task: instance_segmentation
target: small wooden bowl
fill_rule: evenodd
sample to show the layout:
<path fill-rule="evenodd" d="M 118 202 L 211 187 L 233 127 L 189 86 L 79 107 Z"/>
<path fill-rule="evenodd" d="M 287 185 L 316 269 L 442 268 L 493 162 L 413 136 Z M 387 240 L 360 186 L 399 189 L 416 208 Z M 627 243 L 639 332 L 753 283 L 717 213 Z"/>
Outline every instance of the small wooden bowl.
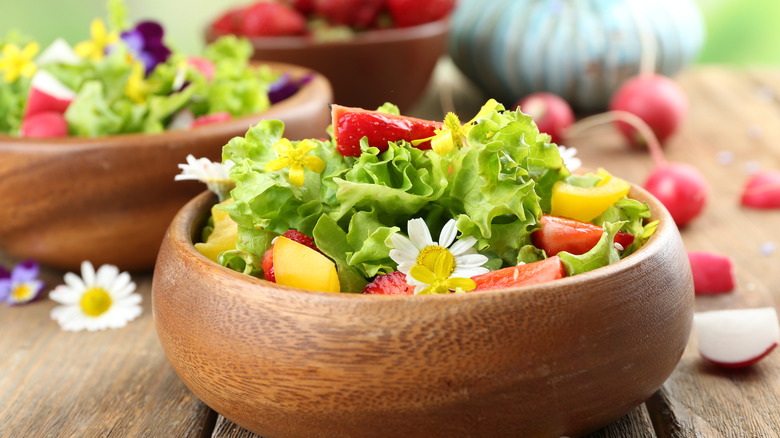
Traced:
<path fill-rule="evenodd" d="M 438 60 L 445 52 L 450 25 L 449 18 L 412 27 L 376 30 L 360 32 L 348 41 L 328 42 L 316 42 L 307 36 L 277 37 L 252 37 L 248 39 L 254 47 L 254 60 L 284 62 L 305 66 L 321 73 L 329 79 L 333 86 L 335 99 L 340 105 L 374 109 L 388 101 L 396 105 L 402 110 L 409 109 L 422 96 Z M 213 42 L 217 37 L 209 27 L 205 32 L 206 42 Z"/>
<path fill-rule="evenodd" d="M 158 134 L 132 134 L 90 138 L 34 139 L 0 136 L 0 246 L 7 254 L 21 259 L 30 258 L 50 266 L 70 270 L 77 269 L 84 259 L 96 264 L 112 263 L 126 270 L 151 270 L 167 227 L 178 210 L 206 187 L 198 181 L 174 181 L 174 176 L 181 172 L 177 165 L 185 162 L 188 154 L 221 162 L 221 149 L 231 138 L 244 135 L 249 127 L 264 119 L 278 119 L 285 122 L 285 135 L 293 140 L 321 136 L 330 122 L 329 102 L 333 99 L 330 85 L 322 75 L 315 74 L 314 78 L 293 96 L 274 105 L 262 113 L 182 131 L 170 131 Z M 276 63 L 271 68 L 297 76 L 312 73 L 308 68 Z"/>
<path fill-rule="evenodd" d="M 155 323 L 163 349 L 178 376 L 207 405 L 244 428 L 267 437 L 429 437 L 433 436 L 536 437 L 574 436 L 596 430 L 618 419 L 650 397 L 672 373 L 684 350 L 691 330 L 694 294 L 687 256 L 677 229 L 667 211 L 643 189 L 633 188 L 630 196 L 647 202 L 661 225 L 642 249 L 618 263 L 580 275 L 530 287 L 444 296 L 372 296 L 304 291 L 283 287 L 220 267 L 199 254 L 192 245 L 216 199 L 204 193 L 185 206 L 174 219 L 161 247 L 153 279 L 152 298 Z"/>

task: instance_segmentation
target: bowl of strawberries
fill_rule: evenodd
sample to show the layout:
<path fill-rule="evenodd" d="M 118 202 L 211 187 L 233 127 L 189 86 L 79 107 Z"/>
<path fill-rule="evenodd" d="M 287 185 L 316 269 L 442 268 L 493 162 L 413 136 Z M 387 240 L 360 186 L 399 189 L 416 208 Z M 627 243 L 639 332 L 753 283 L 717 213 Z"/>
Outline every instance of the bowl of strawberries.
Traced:
<path fill-rule="evenodd" d="M 648 192 L 604 171 L 573 173 L 576 162 L 564 159 L 548 135 L 539 132 L 531 117 L 490 101 L 466 124 L 450 113 L 443 123 L 406 117 L 388 104 L 377 111 L 333 105 L 333 127 L 329 137 L 290 141 L 281 134 L 279 122 L 262 122 L 251 129 L 245 140 L 224 147 L 222 156 L 234 163 L 228 177 L 236 185 L 224 201 L 205 191 L 177 213 L 160 248 L 152 284 L 152 302 L 158 338 L 174 370 L 197 397 L 220 414 L 259 435 L 281 437 L 580 436 L 610 424 L 649 398 L 672 373 L 686 346 L 692 323 L 694 298 L 690 267 L 682 239 L 667 209 Z"/>
<path fill-rule="evenodd" d="M 211 22 L 205 32 L 207 41 L 212 41 L 220 36 L 231 34 L 248 38 L 254 48 L 254 58 L 258 60 L 284 62 L 305 66 L 323 74 L 333 85 L 335 101 L 345 105 L 367 108 L 375 108 L 389 101 L 405 110 L 417 102 L 426 88 L 438 60 L 445 52 L 449 30 L 449 18 L 456 5 L 455 0 L 439 0 L 422 2 L 415 0 L 265 0 L 228 10 Z"/>

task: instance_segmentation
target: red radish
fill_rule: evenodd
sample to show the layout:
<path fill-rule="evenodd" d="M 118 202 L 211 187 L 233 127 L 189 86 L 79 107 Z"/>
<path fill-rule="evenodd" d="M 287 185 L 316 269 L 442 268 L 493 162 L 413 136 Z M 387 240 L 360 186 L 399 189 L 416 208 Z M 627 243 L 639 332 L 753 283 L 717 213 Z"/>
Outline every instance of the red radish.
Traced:
<path fill-rule="evenodd" d="M 214 63 L 209 60 L 205 58 L 195 57 L 188 57 L 187 62 L 194 67 L 201 73 L 204 75 L 207 81 L 212 81 L 215 71 L 215 67 Z"/>
<path fill-rule="evenodd" d="M 624 82 L 612 96 L 609 107 L 610 111 L 623 111 L 631 113 L 642 119 L 652 130 L 659 142 L 663 143 L 678 130 L 687 113 L 688 107 L 687 97 L 681 88 L 672 80 L 665 76 L 654 74 L 640 74 Z M 617 127 L 633 146 L 645 146 L 646 136 L 640 134 L 633 126 L 618 120 Z"/>
<path fill-rule="evenodd" d="M 185 108 L 173 115 L 166 129 L 171 130 L 182 130 L 189 129 L 191 125 L 194 120 L 194 116 L 191 110 Z"/>
<path fill-rule="evenodd" d="M 74 65 L 79 64 L 82 60 L 75 52 L 69 44 L 62 38 L 57 38 L 45 49 L 37 57 L 35 61 L 38 66 L 43 66 L 51 64 L 61 64 Z"/>
<path fill-rule="evenodd" d="M 772 170 L 767 170 L 754 173 L 748 178 L 743 191 L 741 199 L 741 205 L 748 207 L 766 209 L 780 208 L 780 171 Z"/>
<path fill-rule="evenodd" d="M 67 87 L 51 74 L 44 70 L 39 70 L 34 76 L 32 80 L 26 106 L 23 117 L 26 118 L 38 113 L 47 112 L 55 112 L 64 113 L 77 94 L 74 91 Z"/>
<path fill-rule="evenodd" d="M 55 138 L 66 137 L 68 134 L 68 127 L 67 122 L 62 114 L 58 112 L 50 111 L 35 114 L 24 119 L 21 125 L 20 132 L 20 137 L 41 138 Z"/>
<path fill-rule="evenodd" d="M 764 308 L 721 310 L 717 311 L 699 312 L 694 314 L 694 322 L 699 351 L 704 359 L 717 365 L 729 368 L 738 368 L 747 366 L 755 363 L 767 355 L 777 346 L 780 335 L 777 312 L 772 306 Z"/>
<path fill-rule="evenodd" d="M 703 251 L 688 251 L 688 257 L 690 262 L 693 275 L 694 288 L 697 295 L 726 293 L 734 290 L 736 283 L 733 259 L 731 257 L 721 254 Z"/>
<path fill-rule="evenodd" d="M 553 256 L 543 260 L 531 263 L 501 269 L 476 276 L 471 278 L 476 282 L 475 291 L 482 290 L 498 289 L 522 286 L 542 283 L 565 277 L 564 265 L 558 256 Z"/>
<path fill-rule="evenodd" d="M 575 120 L 574 112 L 568 102 L 556 94 L 544 92 L 536 92 L 528 95 L 521 99 L 516 106 L 524 113 L 532 116 L 540 131 L 548 134 L 552 137 L 552 141 L 557 144 L 561 144 L 564 140 L 564 132 Z"/>
<path fill-rule="evenodd" d="M 219 112 L 215 113 L 197 117 L 190 125 L 190 127 L 193 128 L 213 123 L 221 122 L 226 121 L 231 119 L 231 114 L 227 112 Z"/>

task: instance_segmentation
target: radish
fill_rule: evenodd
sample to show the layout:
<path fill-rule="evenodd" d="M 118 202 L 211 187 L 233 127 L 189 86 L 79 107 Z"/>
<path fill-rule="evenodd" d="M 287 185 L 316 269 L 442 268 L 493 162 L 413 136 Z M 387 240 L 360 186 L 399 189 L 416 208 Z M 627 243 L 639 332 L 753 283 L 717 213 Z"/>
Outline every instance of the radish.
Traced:
<path fill-rule="evenodd" d="M 187 58 L 187 63 L 191 65 L 201 73 L 203 74 L 208 82 L 212 80 L 215 73 L 216 68 L 213 62 L 205 58 L 191 56 Z"/>
<path fill-rule="evenodd" d="M 218 113 L 208 114 L 197 118 L 190 124 L 190 128 L 194 128 L 200 126 L 225 121 L 231 119 L 231 114 L 227 112 L 216 112 Z"/>
<path fill-rule="evenodd" d="M 49 138 L 66 137 L 68 134 L 68 126 L 63 114 L 55 111 L 48 111 L 35 114 L 23 120 L 20 130 L 20 136 L 24 137 L 39 138 Z"/>
<path fill-rule="evenodd" d="M 186 107 L 175 114 L 171 119 L 166 129 L 169 130 L 182 130 L 189 129 L 195 119 L 193 114 L 191 110 Z"/>
<path fill-rule="evenodd" d="M 75 52 L 69 44 L 62 38 L 56 38 L 36 59 L 36 64 L 40 67 L 52 64 L 57 64 L 76 65 L 82 62 L 82 60 Z"/>
<path fill-rule="evenodd" d="M 683 227 L 698 216 L 703 211 L 709 196 L 709 185 L 706 179 L 700 171 L 689 164 L 678 162 L 669 163 L 665 160 L 661 146 L 652 130 L 643 120 L 634 114 L 623 111 L 612 111 L 585 118 L 570 127 L 566 135 L 570 137 L 577 131 L 600 124 L 619 121 L 631 125 L 643 137 L 655 164 L 643 187 L 659 200 L 668 210 L 678 227 Z"/>
<path fill-rule="evenodd" d="M 33 77 L 31 81 L 30 89 L 24 114 L 24 119 L 38 113 L 53 111 L 54 112 L 64 113 L 77 94 L 74 91 L 67 87 L 51 74 L 43 70 L 39 70 Z"/>
<path fill-rule="evenodd" d="M 688 255 L 693 275 L 693 279 L 695 294 L 699 295 L 724 293 L 734 291 L 736 282 L 733 259 L 728 256 L 712 252 L 698 251 L 688 251 Z"/>
<path fill-rule="evenodd" d="M 748 207 L 764 209 L 780 208 L 780 171 L 767 170 L 757 172 L 751 175 L 745 184 L 741 199 L 741 205 Z"/>
<path fill-rule="evenodd" d="M 609 107 L 610 111 L 623 111 L 631 113 L 642 119 L 652 130 L 658 140 L 662 144 L 677 131 L 686 115 L 688 108 L 687 97 L 681 88 L 672 80 L 667 77 L 656 74 L 640 74 L 624 82 L 612 96 Z M 633 126 L 618 120 L 617 125 L 620 132 L 629 140 L 629 144 L 636 147 L 646 146 L 646 136 L 641 135 Z"/>
<path fill-rule="evenodd" d="M 517 103 L 516 107 L 533 118 L 540 132 L 548 133 L 552 138 L 552 141 L 557 144 L 561 144 L 564 140 L 564 132 L 568 127 L 574 123 L 575 117 L 572 109 L 566 100 L 555 94 L 544 92 L 538 92 L 527 95 Z"/>
<path fill-rule="evenodd" d="M 702 357 L 706 360 L 717 365 L 730 368 L 739 368 L 753 364 L 769 354 L 777 345 L 780 335 L 777 312 L 772 306 L 764 308 L 722 310 L 716 311 L 700 312 L 694 313 L 694 322 L 699 351 Z"/>

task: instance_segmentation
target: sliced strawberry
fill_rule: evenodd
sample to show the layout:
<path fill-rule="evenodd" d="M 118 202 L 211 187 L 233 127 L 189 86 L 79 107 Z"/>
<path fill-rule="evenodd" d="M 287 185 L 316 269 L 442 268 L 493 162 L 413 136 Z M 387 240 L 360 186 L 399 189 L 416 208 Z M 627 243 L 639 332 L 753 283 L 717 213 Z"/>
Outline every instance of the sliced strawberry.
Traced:
<path fill-rule="evenodd" d="M 283 235 L 285 237 L 296 242 L 306 246 L 319 252 L 321 252 L 314 242 L 314 239 L 303 233 L 294 229 L 291 229 L 286 231 Z"/>
<path fill-rule="evenodd" d="M 584 254 L 594 247 L 600 239 L 604 231 L 603 227 L 572 219 L 549 215 L 542 215 L 540 222 L 541 228 L 531 234 L 532 243 L 538 248 L 543 249 L 549 258 L 563 251 L 576 255 Z M 615 237 L 614 241 L 624 249 L 634 242 L 634 235 L 620 231 Z"/>
<path fill-rule="evenodd" d="M 276 282 L 275 277 L 273 266 L 273 247 L 265 252 L 263 256 L 261 265 L 264 274 L 264 278 L 268 281 L 272 282 Z"/>
<path fill-rule="evenodd" d="M 408 27 L 439 20 L 449 15 L 455 7 L 455 0 L 428 0 L 424 1 L 416 0 L 387 0 L 387 8 L 392 18 L 398 27 Z"/>
<path fill-rule="evenodd" d="M 295 229 L 290 229 L 281 235 L 295 242 L 303 245 L 322 253 L 316 245 L 313 238 Z M 264 254 L 261 264 L 264 274 L 265 279 L 272 282 L 275 282 L 275 277 L 273 265 L 273 244 Z"/>
<path fill-rule="evenodd" d="M 324 17 L 332 24 L 348 26 L 353 28 L 364 29 L 372 27 L 384 6 L 385 0 L 314 0 L 314 12 Z"/>
<path fill-rule="evenodd" d="M 414 286 L 408 285 L 406 281 L 406 275 L 402 272 L 396 271 L 391 273 L 376 276 L 373 281 L 368 284 L 364 289 L 363 294 L 394 295 L 414 295 Z"/>
<path fill-rule="evenodd" d="M 306 29 L 306 19 L 302 14 L 288 5 L 282 3 L 268 2 L 257 2 L 248 8 L 241 16 L 238 30 L 241 35 L 246 36 L 284 36 L 299 35 L 305 33 Z"/>
<path fill-rule="evenodd" d="M 563 264 L 557 256 L 553 256 L 543 260 L 531 263 L 501 269 L 476 276 L 471 278 L 477 283 L 475 291 L 483 290 L 509 288 L 546 282 L 565 277 L 565 272 Z"/>
<path fill-rule="evenodd" d="M 337 148 L 343 156 L 357 156 L 361 155 L 360 140 L 366 136 L 370 145 L 384 152 L 388 147 L 388 142 L 404 140 L 409 141 L 428 138 L 434 136 L 436 128 L 440 127 L 443 123 L 408 117 L 388 114 L 363 109 L 332 105 L 332 118 L 333 132 Z M 416 146 L 420 149 L 431 149 L 430 141 Z"/>

